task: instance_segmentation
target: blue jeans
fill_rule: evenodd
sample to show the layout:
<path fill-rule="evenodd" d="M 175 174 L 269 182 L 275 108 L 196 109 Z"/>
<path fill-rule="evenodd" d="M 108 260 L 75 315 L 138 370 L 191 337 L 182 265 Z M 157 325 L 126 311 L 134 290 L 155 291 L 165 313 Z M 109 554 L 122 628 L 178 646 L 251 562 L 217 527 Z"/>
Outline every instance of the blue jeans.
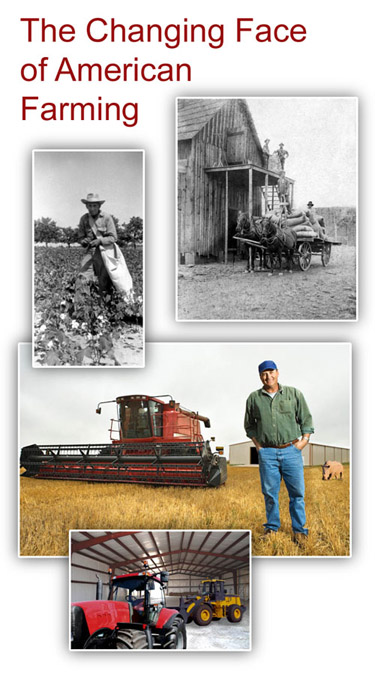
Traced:
<path fill-rule="evenodd" d="M 308 530 L 305 526 L 306 520 L 304 498 L 304 478 L 302 452 L 292 444 L 283 449 L 264 447 L 259 450 L 259 464 L 261 484 L 265 502 L 267 521 L 265 528 L 277 531 L 280 526 L 279 503 L 279 494 L 281 481 L 283 477 L 289 496 L 289 511 L 291 517 L 293 532 L 308 535 Z"/>

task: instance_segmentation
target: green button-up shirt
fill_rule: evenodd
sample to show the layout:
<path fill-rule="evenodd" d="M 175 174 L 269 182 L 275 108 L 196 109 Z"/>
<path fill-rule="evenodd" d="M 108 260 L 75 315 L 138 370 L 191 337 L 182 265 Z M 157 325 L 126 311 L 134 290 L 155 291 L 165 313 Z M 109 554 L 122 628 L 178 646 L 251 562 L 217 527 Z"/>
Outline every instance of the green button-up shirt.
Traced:
<path fill-rule="evenodd" d="M 247 400 L 244 425 L 246 433 L 249 438 L 255 438 L 262 447 L 286 444 L 298 438 L 301 434 L 314 432 L 312 417 L 303 394 L 297 389 L 279 384 L 279 390 L 272 399 L 263 388 L 251 393 Z"/>

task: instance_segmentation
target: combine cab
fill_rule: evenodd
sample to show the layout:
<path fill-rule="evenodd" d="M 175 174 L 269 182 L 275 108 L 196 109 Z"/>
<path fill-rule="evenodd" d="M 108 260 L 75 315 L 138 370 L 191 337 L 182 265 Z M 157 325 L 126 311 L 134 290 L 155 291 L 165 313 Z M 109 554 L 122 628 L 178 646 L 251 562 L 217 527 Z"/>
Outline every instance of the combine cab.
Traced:
<path fill-rule="evenodd" d="M 200 422 L 207 428 L 211 427 L 209 419 L 182 407 L 172 399 L 166 402 L 159 398 L 142 395 L 120 396 L 110 403 L 117 403 L 117 419 L 111 419 L 111 444 L 93 445 L 30 445 L 22 448 L 20 462 L 25 471 L 22 476 L 49 479 L 59 479 L 163 485 L 190 486 L 218 486 L 225 483 L 227 476 L 226 458 L 218 452 L 212 452 L 209 441 L 205 441 L 201 435 Z M 102 402 L 95 411 L 100 414 Z"/>

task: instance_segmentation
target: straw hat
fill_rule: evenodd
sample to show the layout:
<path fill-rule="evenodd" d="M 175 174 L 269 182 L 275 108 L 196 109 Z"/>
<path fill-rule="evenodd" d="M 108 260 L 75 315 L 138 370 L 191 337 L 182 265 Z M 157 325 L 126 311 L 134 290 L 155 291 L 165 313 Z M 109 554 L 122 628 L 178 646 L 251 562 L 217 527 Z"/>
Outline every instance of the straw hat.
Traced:
<path fill-rule="evenodd" d="M 102 199 L 101 200 L 99 194 L 95 193 L 88 193 L 86 199 L 81 199 L 81 202 L 87 205 L 87 204 L 94 203 L 98 203 L 101 205 L 106 201 Z"/>

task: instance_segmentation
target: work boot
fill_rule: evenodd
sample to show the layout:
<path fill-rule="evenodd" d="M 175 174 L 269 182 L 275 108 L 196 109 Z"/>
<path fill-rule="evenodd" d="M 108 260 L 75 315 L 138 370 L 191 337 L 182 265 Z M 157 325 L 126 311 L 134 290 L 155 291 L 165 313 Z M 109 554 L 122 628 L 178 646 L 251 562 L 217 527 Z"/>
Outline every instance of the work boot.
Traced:
<path fill-rule="evenodd" d="M 293 532 L 292 539 L 295 544 L 300 548 L 304 548 L 308 538 L 307 534 Z"/>
<path fill-rule="evenodd" d="M 260 537 L 259 536 L 260 540 L 266 540 L 270 538 L 270 536 L 274 534 L 275 536 L 277 533 L 277 531 L 270 529 L 266 528 L 265 527 L 264 532 Z"/>

